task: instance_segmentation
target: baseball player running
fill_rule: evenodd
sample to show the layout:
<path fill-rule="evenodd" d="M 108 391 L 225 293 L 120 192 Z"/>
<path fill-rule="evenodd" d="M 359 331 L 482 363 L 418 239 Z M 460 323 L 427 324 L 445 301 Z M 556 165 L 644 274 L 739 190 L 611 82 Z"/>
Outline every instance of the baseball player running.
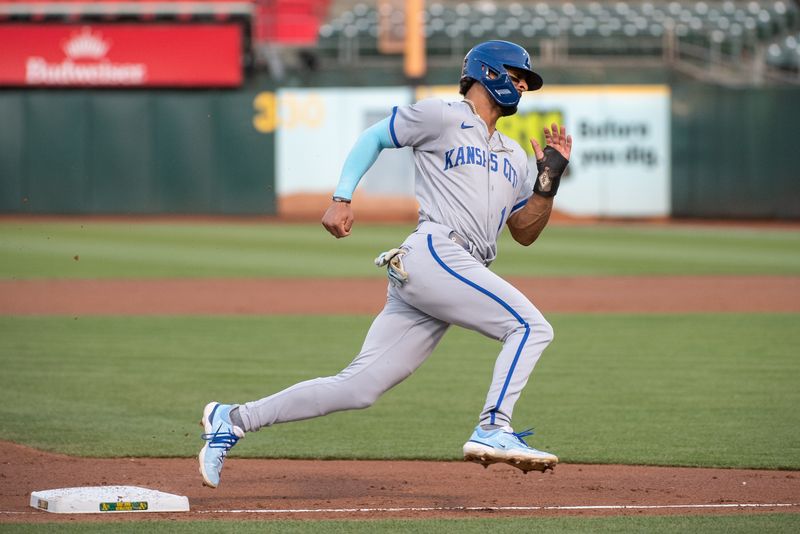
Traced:
<path fill-rule="evenodd" d="M 375 263 L 388 269 L 389 283 L 386 305 L 370 327 L 360 353 L 338 375 L 304 381 L 260 400 L 230 405 L 213 402 L 206 405 L 202 417 L 205 444 L 198 456 L 204 484 L 216 488 L 227 453 L 244 435 L 270 425 L 322 416 L 337 411 L 365 408 L 416 370 L 429 356 L 451 324 L 471 329 L 502 342 L 479 422 L 463 448 L 464 459 L 485 465 L 503 462 L 525 471 L 553 468 L 559 460 L 555 455 L 533 448 L 523 440 L 533 432 L 514 432 L 511 425 L 514 406 L 541 354 L 553 338 L 553 330 L 538 309 L 519 291 L 487 268 L 496 257 L 498 235 L 506 224 L 515 240 L 526 246 L 535 241 L 547 223 L 559 182 L 570 157 L 572 139 L 559 124 L 544 129 L 546 148 L 531 140 L 538 170 L 530 184 L 526 152 L 515 142 L 495 129 L 498 118 L 515 113 L 523 91 L 538 90 L 544 82 L 532 69 L 528 53 L 518 45 L 503 41 L 489 41 L 472 48 L 465 58 L 460 83 L 461 103 L 430 99 L 394 108 L 391 115 L 363 132 L 346 159 L 333 199 L 321 222 L 335 238 L 349 237 L 354 219 L 350 201 L 357 184 L 383 149 L 412 146 L 416 170 L 416 196 L 419 203 L 419 226 L 400 246 L 380 254 Z"/>

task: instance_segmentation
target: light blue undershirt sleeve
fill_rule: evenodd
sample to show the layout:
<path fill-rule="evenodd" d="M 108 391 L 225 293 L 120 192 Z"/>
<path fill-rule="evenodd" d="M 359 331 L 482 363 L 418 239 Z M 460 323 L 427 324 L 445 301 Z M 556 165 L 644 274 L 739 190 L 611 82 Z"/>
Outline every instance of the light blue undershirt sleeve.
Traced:
<path fill-rule="evenodd" d="M 383 149 L 396 147 L 392 140 L 390 132 L 390 117 L 386 117 L 366 130 L 361 134 L 345 160 L 340 177 L 334 196 L 351 199 L 356 187 L 363 176 L 374 163 Z"/>

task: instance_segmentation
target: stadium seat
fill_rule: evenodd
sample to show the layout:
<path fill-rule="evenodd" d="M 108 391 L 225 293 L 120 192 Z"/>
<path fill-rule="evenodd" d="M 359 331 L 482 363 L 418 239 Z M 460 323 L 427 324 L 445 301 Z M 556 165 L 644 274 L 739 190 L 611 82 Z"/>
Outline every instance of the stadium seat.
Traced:
<path fill-rule="evenodd" d="M 530 2 L 499 0 L 492 2 L 477 2 L 436 0 L 426 5 L 424 17 L 428 54 L 448 56 L 463 54 L 471 45 L 482 39 L 497 38 L 512 40 L 531 48 L 539 48 L 541 39 L 557 39 L 569 54 L 620 55 L 660 54 L 665 36 L 673 36 L 680 43 L 725 54 L 754 53 L 757 47 L 769 48 L 769 64 L 797 63 L 797 39 L 786 39 L 797 32 L 800 19 L 797 3 L 790 0 L 746 1 L 730 0 L 701 0 L 685 2 L 662 0 L 627 0 L 562 1 L 553 0 Z M 319 27 L 319 50 L 334 55 L 344 46 L 362 56 L 376 53 L 381 25 L 379 8 L 388 10 L 385 14 L 394 37 L 403 36 L 404 15 L 401 3 L 369 3 L 357 2 L 343 9 Z"/>

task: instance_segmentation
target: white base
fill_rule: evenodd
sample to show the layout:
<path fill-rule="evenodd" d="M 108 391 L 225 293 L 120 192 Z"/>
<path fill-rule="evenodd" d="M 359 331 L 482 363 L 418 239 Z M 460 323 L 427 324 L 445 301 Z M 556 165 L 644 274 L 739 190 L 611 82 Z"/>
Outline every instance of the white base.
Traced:
<path fill-rule="evenodd" d="M 134 486 L 97 486 L 93 487 L 80 487 L 35 491 L 31 493 L 30 506 L 37 509 L 53 513 L 94 513 L 149 512 L 182 512 L 189 511 L 189 502 L 187 497 Z"/>

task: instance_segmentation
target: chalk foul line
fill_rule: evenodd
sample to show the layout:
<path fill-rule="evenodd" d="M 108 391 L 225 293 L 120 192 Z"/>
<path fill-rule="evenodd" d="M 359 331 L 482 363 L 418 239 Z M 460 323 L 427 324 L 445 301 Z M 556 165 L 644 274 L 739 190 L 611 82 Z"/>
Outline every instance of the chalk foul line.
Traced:
<path fill-rule="evenodd" d="M 648 510 L 671 509 L 711 509 L 784 508 L 799 507 L 800 503 L 719 503 L 717 504 L 681 504 L 659 505 L 573 505 L 551 506 L 495 506 L 417 507 L 383 507 L 361 508 L 271 509 L 227 509 L 193 510 L 189 511 L 199 514 L 312 514 L 316 513 L 327 514 L 378 513 L 431 512 L 481 512 L 514 511 L 580 511 L 603 510 Z M 21 515 L 41 513 L 47 513 L 40 511 L 6 511 L 0 510 L 0 515 Z M 58 515 L 74 515 L 72 514 L 54 514 Z"/>
<path fill-rule="evenodd" d="M 583 505 L 561 506 L 519 506 L 433 507 L 340 508 L 298 509 L 229 509 L 207 510 L 195 510 L 196 513 L 219 514 L 238 514 L 242 513 L 275 514 L 326 513 L 334 514 L 339 513 L 423 512 L 478 511 L 560 511 L 583 510 L 646 510 L 669 509 L 703 509 L 736 508 L 782 508 L 800 506 L 798 503 L 721 503 L 719 504 L 685 504 L 663 505 Z"/>

